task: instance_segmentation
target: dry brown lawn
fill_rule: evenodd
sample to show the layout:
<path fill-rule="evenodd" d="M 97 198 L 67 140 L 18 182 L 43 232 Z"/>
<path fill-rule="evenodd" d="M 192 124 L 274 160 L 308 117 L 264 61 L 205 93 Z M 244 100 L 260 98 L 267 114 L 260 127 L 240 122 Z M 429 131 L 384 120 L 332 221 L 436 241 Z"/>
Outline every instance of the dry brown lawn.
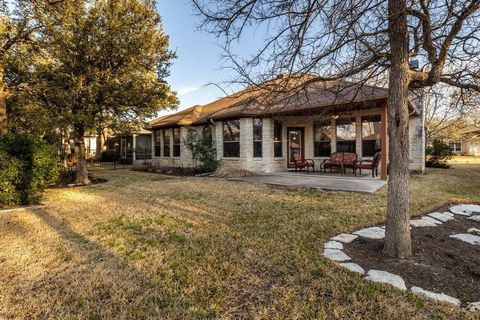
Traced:
<path fill-rule="evenodd" d="M 475 164 L 480 165 L 480 157 L 478 156 L 454 156 L 450 161 L 449 159 L 449 163 L 453 165 L 458 164 Z"/>
<path fill-rule="evenodd" d="M 361 277 L 347 272 L 322 258 L 322 244 L 331 236 L 385 221 L 386 188 L 373 195 L 352 193 L 303 190 L 288 190 L 215 178 L 171 177 L 155 174 L 119 170 L 96 173 L 110 182 L 83 188 L 49 190 L 45 198 L 49 203 L 45 209 L 0 214 L 0 319 L 44 318 L 65 319 L 184 319 L 214 318 L 283 319 L 356 319 L 430 318 L 461 319 L 476 317 L 449 305 L 435 303 L 383 285 L 363 281 Z M 456 165 L 454 169 L 429 171 L 426 175 L 412 177 L 412 214 L 419 214 L 447 203 L 462 202 L 480 202 L 480 166 Z"/>

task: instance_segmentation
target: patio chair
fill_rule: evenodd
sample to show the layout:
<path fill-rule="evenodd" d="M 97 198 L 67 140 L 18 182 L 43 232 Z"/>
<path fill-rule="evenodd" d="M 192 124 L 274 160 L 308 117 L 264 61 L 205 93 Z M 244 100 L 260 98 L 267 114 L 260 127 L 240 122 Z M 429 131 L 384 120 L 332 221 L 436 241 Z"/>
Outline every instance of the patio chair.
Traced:
<path fill-rule="evenodd" d="M 308 174 L 308 168 L 312 167 L 312 172 L 316 171 L 315 170 L 315 161 L 312 159 L 302 159 L 298 157 L 299 156 L 295 154 L 294 157 L 295 162 L 294 163 L 295 167 L 295 171 L 297 171 L 297 168 L 301 170 L 300 171 L 305 168 Z"/>
<path fill-rule="evenodd" d="M 372 159 L 373 160 L 364 160 L 359 162 L 356 166 L 356 168 L 360 170 L 360 174 L 361 176 L 362 169 L 367 169 L 372 171 L 372 177 L 378 176 L 378 166 L 380 162 L 381 156 L 381 152 L 377 152 Z"/>
<path fill-rule="evenodd" d="M 342 160 L 343 166 L 344 174 L 346 173 L 346 169 L 348 168 L 352 169 L 353 172 L 356 177 L 356 167 L 358 162 L 357 159 L 357 155 L 356 153 L 344 152 L 343 155 L 343 162 Z"/>
<path fill-rule="evenodd" d="M 341 152 L 335 152 L 331 154 L 329 159 L 325 159 L 323 162 L 323 170 L 325 174 L 328 167 L 332 173 L 332 168 L 341 168 L 341 169 L 343 173 L 343 153 Z"/>

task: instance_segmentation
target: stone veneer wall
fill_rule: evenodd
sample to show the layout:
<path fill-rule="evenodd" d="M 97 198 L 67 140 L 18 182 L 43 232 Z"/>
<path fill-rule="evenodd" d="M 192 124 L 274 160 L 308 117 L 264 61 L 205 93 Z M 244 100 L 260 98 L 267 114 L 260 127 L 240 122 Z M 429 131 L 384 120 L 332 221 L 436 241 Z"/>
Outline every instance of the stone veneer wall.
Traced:
<path fill-rule="evenodd" d="M 412 97 L 412 101 L 416 106 L 419 112 L 419 116 L 411 117 L 409 126 L 410 146 L 410 170 L 418 172 L 424 172 L 425 170 L 425 116 L 423 100 L 420 95 L 419 97 Z"/>
<path fill-rule="evenodd" d="M 322 118 L 318 116 L 287 116 L 283 117 L 264 118 L 262 132 L 262 158 L 253 158 L 253 127 L 252 118 L 240 118 L 240 158 L 223 158 L 223 121 L 218 121 L 212 126 L 214 138 L 217 150 L 217 159 L 222 161 L 222 165 L 238 169 L 242 169 L 262 173 L 268 173 L 287 170 L 287 127 L 303 127 L 305 131 L 305 158 L 315 159 L 318 170 L 321 161 L 326 157 L 314 157 L 313 130 L 313 122 Z M 425 144 L 424 133 L 424 120 L 423 107 L 420 103 L 418 107 L 421 113 L 420 117 L 412 117 L 410 121 L 410 170 L 424 171 Z M 188 131 L 188 127 L 181 127 L 181 157 L 153 157 L 153 163 L 160 166 L 181 167 L 192 167 L 193 165 L 190 153 L 182 143 Z M 362 157 L 361 126 L 361 115 L 380 114 L 380 109 L 360 111 L 343 114 L 347 116 L 355 116 L 357 134 L 356 149 L 360 161 Z M 282 137 L 283 151 L 282 157 L 274 157 L 274 120 L 282 120 Z M 335 120 L 332 120 L 332 152 L 336 152 Z M 202 134 L 203 126 L 193 127 L 198 133 Z M 173 154 L 173 136 L 171 146 L 171 154 Z M 152 150 L 154 150 L 154 139 L 152 139 Z M 163 154 L 163 140 L 160 147 Z"/>

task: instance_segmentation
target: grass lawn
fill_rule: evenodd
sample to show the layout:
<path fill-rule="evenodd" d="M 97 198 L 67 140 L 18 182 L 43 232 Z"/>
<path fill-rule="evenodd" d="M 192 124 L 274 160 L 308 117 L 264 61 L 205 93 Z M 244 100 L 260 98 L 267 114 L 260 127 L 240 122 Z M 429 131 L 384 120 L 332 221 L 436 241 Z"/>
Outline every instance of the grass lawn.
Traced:
<path fill-rule="evenodd" d="M 480 165 L 480 157 L 478 156 L 454 156 L 450 161 L 449 159 L 449 163 L 453 165 L 456 164 L 475 164 Z"/>
<path fill-rule="evenodd" d="M 49 203 L 45 209 L 0 214 L 0 318 L 127 319 L 167 318 L 172 319 L 223 318 L 282 319 L 288 318 L 325 319 L 339 318 L 350 319 L 428 318 L 463 319 L 475 316 L 448 305 L 429 301 L 384 285 L 367 282 L 322 258 L 322 245 L 329 237 L 384 221 L 386 206 L 386 187 L 373 195 L 352 193 L 303 190 L 296 191 L 212 178 L 174 177 L 123 170 L 96 173 L 110 182 L 83 188 L 49 190 L 45 198 Z M 447 203 L 460 202 L 480 202 L 480 165 L 456 165 L 451 170 L 431 170 L 425 175 L 412 177 L 412 212 L 416 215 Z"/>

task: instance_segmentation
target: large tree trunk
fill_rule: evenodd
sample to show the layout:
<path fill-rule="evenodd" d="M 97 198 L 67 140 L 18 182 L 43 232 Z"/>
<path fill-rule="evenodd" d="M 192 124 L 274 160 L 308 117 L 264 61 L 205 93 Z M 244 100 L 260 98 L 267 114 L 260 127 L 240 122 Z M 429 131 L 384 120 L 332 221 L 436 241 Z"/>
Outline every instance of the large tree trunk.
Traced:
<path fill-rule="evenodd" d="M 86 152 L 84 134 L 84 130 L 83 126 L 79 125 L 74 125 L 75 147 L 76 172 L 76 183 L 87 185 L 91 183 L 88 177 L 88 172 L 86 158 Z"/>
<path fill-rule="evenodd" d="M 4 82 L 4 64 L 2 60 L 0 60 L 0 135 L 6 133 L 7 131 L 7 115 L 6 96 L 6 92 Z"/>
<path fill-rule="evenodd" d="M 389 79 L 389 93 L 388 104 L 389 108 L 388 119 L 389 147 L 389 171 L 387 217 L 384 253 L 390 256 L 402 259 L 407 258 L 412 255 L 410 230 L 409 195 L 409 131 L 408 92 L 410 79 L 409 74 L 409 67 L 408 38 L 405 0 L 389 0 L 389 31 L 391 55 L 391 65 Z"/>
<path fill-rule="evenodd" d="M 107 145 L 106 145 L 108 136 L 107 138 L 108 132 L 107 134 L 107 129 L 102 129 L 104 130 L 100 131 L 97 137 L 96 142 L 96 159 L 99 160 L 101 159 L 101 156 L 103 152 L 107 150 Z"/>

